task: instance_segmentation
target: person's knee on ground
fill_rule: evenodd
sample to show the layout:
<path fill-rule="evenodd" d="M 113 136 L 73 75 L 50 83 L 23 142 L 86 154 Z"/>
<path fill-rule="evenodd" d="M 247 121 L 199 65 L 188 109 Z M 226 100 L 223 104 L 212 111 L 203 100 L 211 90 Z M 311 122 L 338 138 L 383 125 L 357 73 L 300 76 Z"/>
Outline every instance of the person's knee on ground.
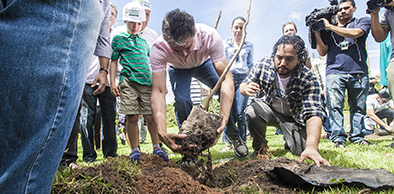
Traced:
<path fill-rule="evenodd" d="M 267 122 L 265 121 L 257 115 L 253 106 L 248 106 L 245 110 L 245 115 L 247 123 L 248 128 L 253 139 L 252 144 L 254 151 L 259 151 L 261 147 L 261 145 L 267 145 L 268 141 L 266 139 L 266 125 L 262 126 L 258 125 L 262 122 L 266 122 L 265 123 Z M 254 127 L 256 126 L 260 126 L 258 127 Z"/>

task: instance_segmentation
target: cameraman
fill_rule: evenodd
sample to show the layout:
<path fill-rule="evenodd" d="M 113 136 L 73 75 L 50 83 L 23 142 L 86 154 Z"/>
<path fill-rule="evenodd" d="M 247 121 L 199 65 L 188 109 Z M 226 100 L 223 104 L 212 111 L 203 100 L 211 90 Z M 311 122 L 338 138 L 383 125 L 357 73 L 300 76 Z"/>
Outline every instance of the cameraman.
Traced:
<path fill-rule="evenodd" d="M 379 13 L 380 9 L 371 10 L 370 12 L 371 20 L 371 29 L 372 35 L 374 38 L 376 42 L 380 42 L 384 41 L 387 37 L 389 32 L 391 31 L 391 42 L 393 47 L 394 45 L 393 29 L 394 25 L 394 3 L 393 1 L 390 3 L 388 3 L 384 5 L 386 7 L 383 11 L 382 15 L 379 23 Z M 389 91 L 391 96 L 393 96 L 394 88 L 394 50 L 392 49 L 389 66 L 388 66 L 386 70 L 387 74 L 388 84 Z"/>
<path fill-rule="evenodd" d="M 368 67 L 366 63 L 367 54 L 365 45 L 368 34 L 370 30 L 370 21 L 369 17 L 365 17 L 358 19 L 354 18 L 352 14 L 356 11 L 355 0 L 341 0 L 339 6 L 339 11 L 336 15 L 338 22 L 335 24 L 330 24 L 328 20 L 324 18 L 325 30 L 319 32 L 315 32 L 318 53 L 322 56 L 327 55 L 326 80 L 327 102 L 329 113 L 330 123 L 332 131 L 331 141 L 335 143 L 335 147 L 346 147 L 346 142 L 348 136 L 344 129 L 343 122 L 344 118 L 343 113 L 345 94 L 345 90 L 348 90 L 348 102 L 350 109 L 350 119 L 351 127 L 349 140 L 354 143 L 365 145 L 372 144 L 364 139 L 365 134 L 362 132 L 363 126 L 362 118 L 366 113 L 366 100 L 369 86 L 368 73 Z M 322 40 L 321 36 L 325 37 Z"/>
<path fill-rule="evenodd" d="M 394 12 L 393 8 L 394 6 L 394 2 L 391 2 L 384 5 L 385 7 L 379 22 L 379 13 L 380 9 L 371 10 L 370 12 L 371 18 L 371 26 L 372 36 L 374 37 L 375 41 L 380 42 L 384 41 L 387 37 L 388 33 L 391 32 L 391 38 L 392 48 L 394 45 L 394 33 L 393 29 L 394 25 Z M 392 49 L 391 57 L 390 58 L 390 62 L 386 70 L 387 73 L 388 87 L 391 98 L 394 94 L 394 50 Z M 394 147 L 394 139 L 393 137 L 392 143 L 387 146 L 391 147 Z"/>

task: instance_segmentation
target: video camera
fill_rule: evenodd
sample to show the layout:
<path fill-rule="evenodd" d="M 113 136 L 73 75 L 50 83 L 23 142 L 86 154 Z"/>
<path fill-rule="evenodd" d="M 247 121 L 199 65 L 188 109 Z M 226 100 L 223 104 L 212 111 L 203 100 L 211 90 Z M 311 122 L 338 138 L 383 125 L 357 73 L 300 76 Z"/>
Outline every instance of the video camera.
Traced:
<path fill-rule="evenodd" d="M 338 0 L 329 0 L 331 6 L 319 9 L 314 9 L 310 14 L 306 16 L 305 21 L 307 27 L 309 27 L 309 40 L 311 44 L 311 49 L 316 49 L 316 40 L 314 34 L 314 32 L 320 31 L 325 29 L 325 24 L 323 23 L 325 22 L 320 19 L 325 18 L 331 23 L 335 23 L 335 17 L 334 17 L 339 11 Z"/>
<path fill-rule="evenodd" d="M 311 27 L 313 31 L 314 32 L 319 31 L 325 28 L 324 23 L 322 20 L 319 19 L 325 18 L 332 23 L 333 15 L 334 17 L 339 10 L 338 4 L 338 0 L 329 0 L 331 6 L 319 9 L 314 9 L 310 14 L 306 16 L 305 20 L 306 24 L 307 27 Z"/>
<path fill-rule="evenodd" d="M 367 3 L 367 8 L 368 8 L 366 12 L 368 14 L 370 14 L 371 11 L 377 9 L 381 7 L 384 7 L 384 5 L 393 1 L 394 0 L 369 0 Z"/>

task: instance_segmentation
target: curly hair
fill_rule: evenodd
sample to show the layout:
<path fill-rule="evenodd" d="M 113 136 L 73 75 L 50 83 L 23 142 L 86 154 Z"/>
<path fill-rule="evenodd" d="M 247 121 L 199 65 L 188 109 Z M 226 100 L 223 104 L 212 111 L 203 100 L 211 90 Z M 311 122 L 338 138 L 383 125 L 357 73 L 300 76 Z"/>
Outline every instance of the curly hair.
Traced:
<path fill-rule="evenodd" d="M 291 34 L 283 36 L 274 44 L 273 51 L 271 56 L 274 57 L 276 54 L 278 46 L 282 44 L 286 45 L 287 44 L 293 45 L 297 56 L 300 61 L 300 64 L 304 66 L 308 57 L 308 53 L 305 47 L 305 44 L 303 40 L 297 35 L 294 35 Z"/>
<path fill-rule="evenodd" d="M 194 37 L 196 31 L 195 26 L 194 17 L 187 13 L 188 12 L 180 11 L 179 9 L 175 9 L 167 13 L 162 23 L 162 30 L 163 38 L 170 44 L 175 44 L 179 46 L 184 46 L 187 42 L 186 43 L 187 38 L 192 37 Z"/>

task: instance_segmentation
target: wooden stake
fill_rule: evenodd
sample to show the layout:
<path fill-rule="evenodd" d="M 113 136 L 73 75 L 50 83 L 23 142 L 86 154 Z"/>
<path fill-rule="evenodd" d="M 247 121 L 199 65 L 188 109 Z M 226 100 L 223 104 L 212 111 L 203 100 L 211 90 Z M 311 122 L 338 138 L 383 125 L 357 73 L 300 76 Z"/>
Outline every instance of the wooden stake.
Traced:
<path fill-rule="evenodd" d="M 246 33 L 246 27 L 249 22 L 250 12 L 251 4 L 251 0 L 249 0 L 249 4 L 247 12 L 247 18 L 245 23 L 243 27 L 243 32 L 240 47 L 231 59 L 229 63 L 223 72 L 215 86 L 212 90 L 208 95 L 205 101 L 202 106 L 203 109 L 207 111 L 209 105 L 209 101 L 211 100 L 213 96 L 217 91 L 221 85 L 224 79 L 232 64 L 235 60 L 239 54 L 242 48 L 245 41 Z"/>

